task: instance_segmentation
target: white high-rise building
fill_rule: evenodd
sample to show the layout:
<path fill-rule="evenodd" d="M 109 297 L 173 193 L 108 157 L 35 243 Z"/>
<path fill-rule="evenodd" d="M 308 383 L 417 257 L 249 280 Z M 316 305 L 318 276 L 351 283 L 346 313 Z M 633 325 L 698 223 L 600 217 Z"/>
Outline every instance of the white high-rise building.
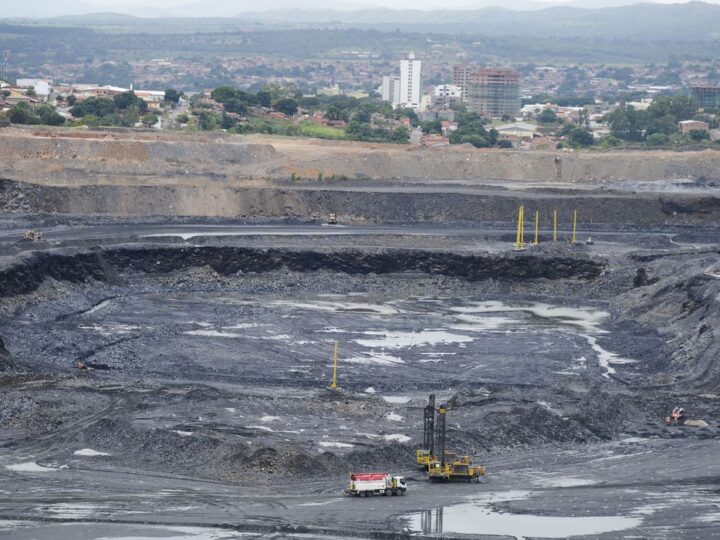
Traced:
<path fill-rule="evenodd" d="M 392 86 L 393 78 L 390 76 L 382 76 L 382 83 L 380 91 L 382 101 L 390 102 L 392 99 Z"/>
<path fill-rule="evenodd" d="M 401 87 L 399 78 L 393 78 L 392 93 L 392 103 L 393 107 L 398 107 L 401 101 Z"/>
<path fill-rule="evenodd" d="M 396 105 L 412 108 L 417 110 L 420 106 L 421 84 L 421 60 L 415 60 L 415 56 L 412 51 L 406 60 L 401 60 L 400 65 L 400 96 L 399 101 Z"/>
<path fill-rule="evenodd" d="M 399 105 L 401 96 L 400 91 L 400 79 L 391 75 L 389 76 L 383 76 L 381 86 L 379 89 L 382 101 L 391 102 L 395 108 Z"/>

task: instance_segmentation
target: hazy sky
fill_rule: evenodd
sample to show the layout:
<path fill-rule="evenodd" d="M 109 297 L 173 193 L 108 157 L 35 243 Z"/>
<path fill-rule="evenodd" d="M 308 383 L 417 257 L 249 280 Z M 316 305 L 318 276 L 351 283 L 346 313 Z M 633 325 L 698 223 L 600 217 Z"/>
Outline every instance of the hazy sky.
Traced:
<path fill-rule="evenodd" d="M 417 9 L 452 8 L 474 7 L 480 4 L 488 4 L 487 0 L 344 0 L 348 4 L 375 6 L 382 6 L 392 8 L 406 8 L 413 7 Z M 132 4 L 149 4 L 160 7 L 176 6 L 190 3 L 194 0 L 85 0 L 99 6 L 107 7 Z M 493 0 L 489 4 L 511 8 L 515 2 L 511 0 Z M 539 4 L 551 4 L 568 3 L 572 0 L 534 0 Z M 690 0 L 650 0 L 659 3 L 682 3 Z M 332 8 L 334 3 L 332 0 L 327 0 L 327 7 Z M 626 3 L 638 3 L 644 0 L 629 1 Z M 717 3 L 718 0 L 704 0 L 710 3 Z M 247 4 L 247 2 L 240 0 L 238 5 Z M 610 0 L 607 3 L 615 3 Z"/>

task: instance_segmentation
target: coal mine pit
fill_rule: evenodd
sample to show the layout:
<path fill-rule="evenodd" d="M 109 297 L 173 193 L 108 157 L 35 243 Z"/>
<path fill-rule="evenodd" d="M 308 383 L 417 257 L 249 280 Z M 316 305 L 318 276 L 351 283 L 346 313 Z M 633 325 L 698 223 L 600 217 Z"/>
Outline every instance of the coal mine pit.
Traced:
<path fill-rule="evenodd" d="M 295 538 L 559 538 L 711 538 L 720 519 L 717 370 L 714 363 L 720 282 L 711 269 L 718 250 L 710 241 L 690 248 L 658 241 L 655 247 L 630 236 L 601 245 L 541 247 L 520 254 L 478 239 L 438 240 L 436 249 L 417 249 L 409 239 L 394 239 L 381 251 L 347 239 L 295 239 L 291 248 L 266 239 L 189 238 L 87 246 L 68 242 L 17 254 L 0 268 L 2 299 L 0 431 L 0 538 L 142 538 L 213 539 L 256 537 Z M 415 458 L 423 443 L 423 412 L 430 394 L 447 407 L 447 447 L 486 468 L 479 482 L 430 482 Z M 407 496 L 346 497 L 349 472 L 384 471 L 407 478 Z M 697 426 L 665 426 L 663 419 L 677 403 L 685 406 Z M 331 388 L 337 349 L 336 390 Z"/>

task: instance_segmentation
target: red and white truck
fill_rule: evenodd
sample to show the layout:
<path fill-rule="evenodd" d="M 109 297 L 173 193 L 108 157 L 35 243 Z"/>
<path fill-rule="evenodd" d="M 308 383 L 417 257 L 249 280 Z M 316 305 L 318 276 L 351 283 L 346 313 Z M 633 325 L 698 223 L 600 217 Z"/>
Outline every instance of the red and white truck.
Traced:
<path fill-rule="evenodd" d="M 404 495 L 407 489 L 406 482 L 403 476 L 393 476 L 387 473 L 352 473 L 350 476 L 350 483 L 346 493 L 350 495 L 363 497 L 377 495 L 383 495 L 387 496 L 394 495 Z"/>

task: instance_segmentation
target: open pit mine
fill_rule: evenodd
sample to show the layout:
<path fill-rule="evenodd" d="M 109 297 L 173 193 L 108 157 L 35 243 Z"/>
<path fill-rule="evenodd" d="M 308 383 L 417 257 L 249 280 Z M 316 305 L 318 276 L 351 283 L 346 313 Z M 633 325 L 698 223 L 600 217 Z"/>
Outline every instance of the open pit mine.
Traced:
<path fill-rule="evenodd" d="M 0 538 L 52 540 L 166 538 L 177 540 L 256 538 L 594 538 L 716 538 L 720 536 L 720 156 L 718 152 L 548 152 L 459 149 L 409 149 L 405 146 L 229 136 L 167 136 L 140 132 L 12 129 L 0 132 Z"/>

